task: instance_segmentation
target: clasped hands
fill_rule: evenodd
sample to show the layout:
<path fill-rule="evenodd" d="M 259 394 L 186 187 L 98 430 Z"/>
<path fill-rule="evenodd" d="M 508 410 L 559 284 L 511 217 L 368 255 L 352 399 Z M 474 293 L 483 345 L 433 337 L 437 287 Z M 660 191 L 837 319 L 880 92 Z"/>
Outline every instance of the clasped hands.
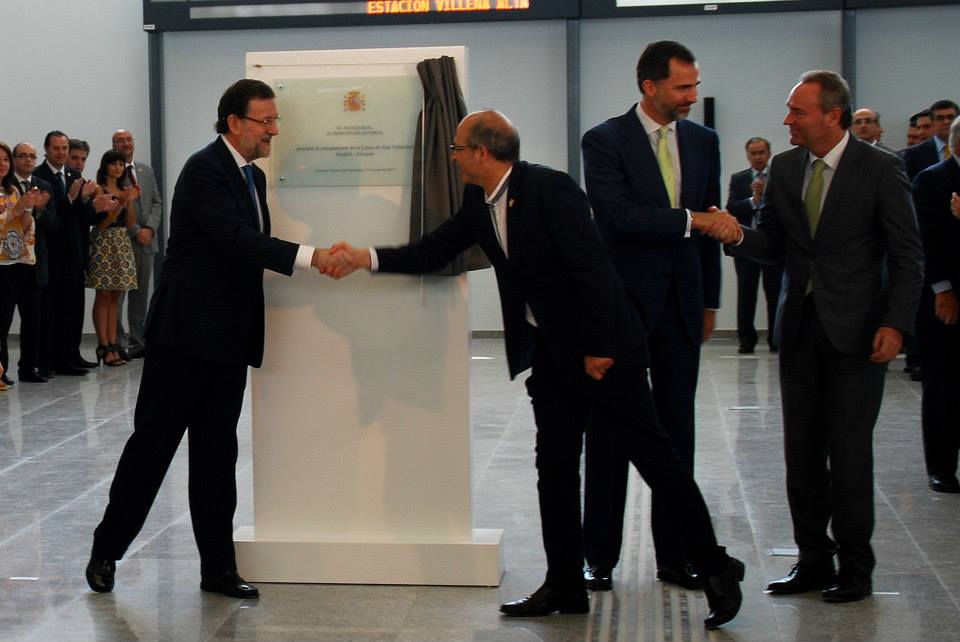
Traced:
<path fill-rule="evenodd" d="M 370 268 L 371 262 L 369 248 L 356 248 L 345 242 L 341 241 L 328 248 L 315 248 L 310 265 L 321 273 L 338 280 L 350 274 L 360 268 Z"/>
<path fill-rule="evenodd" d="M 712 237 L 724 244 L 737 243 L 742 237 L 741 226 L 735 217 L 725 210 L 720 210 L 716 207 L 710 207 L 707 212 L 692 212 L 692 228 Z"/>

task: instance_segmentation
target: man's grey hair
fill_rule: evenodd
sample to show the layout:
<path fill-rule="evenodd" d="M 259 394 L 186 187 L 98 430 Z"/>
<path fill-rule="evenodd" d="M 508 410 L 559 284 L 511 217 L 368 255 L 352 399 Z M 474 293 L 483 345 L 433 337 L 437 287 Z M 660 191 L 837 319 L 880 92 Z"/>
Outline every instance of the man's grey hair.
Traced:
<path fill-rule="evenodd" d="M 468 134 L 469 144 L 486 148 L 494 158 L 500 161 L 515 162 L 519 160 L 520 142 L 519 134 L 515 126 L 500 112 L 493 110 L 485 110 L 468 116 L 479 116 L 472 125 Z M 496 114 L 502 121 L 496 118 L 483 117 L 487 114 Z"/>
<path fill-rule="evenodd" d="M 844 129 L 848 129 L 852 123 L 851 95 L 848 83 L 838 73 L 827 70 L 812 70 L 804 73 L 800 78 L 800 83 L 816 83 L 821 87 L 820 102 L 820 107 L 823 112 L 827 112 L 834 108 L 841 108 L 840 126 Z"/>

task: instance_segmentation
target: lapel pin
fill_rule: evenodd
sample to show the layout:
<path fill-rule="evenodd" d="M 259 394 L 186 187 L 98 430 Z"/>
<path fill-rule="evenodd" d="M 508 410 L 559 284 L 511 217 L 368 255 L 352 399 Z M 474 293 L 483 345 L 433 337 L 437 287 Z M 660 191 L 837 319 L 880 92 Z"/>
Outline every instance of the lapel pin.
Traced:
<path fill-rule="evenodd" d="M 511 198 L 508 202 L 508 207 L 512 208 L 515 204 L 515 199 Z"/>

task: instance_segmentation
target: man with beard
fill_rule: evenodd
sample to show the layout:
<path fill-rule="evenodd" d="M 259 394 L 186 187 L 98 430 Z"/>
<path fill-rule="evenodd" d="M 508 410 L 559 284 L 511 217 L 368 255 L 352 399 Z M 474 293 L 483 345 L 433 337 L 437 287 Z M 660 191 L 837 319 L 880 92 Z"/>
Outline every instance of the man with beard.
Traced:
<path fill-rule="evenodd" d="M 682 463 L 692 471 L 694 464 L 694 403 L 701 343 L 710 337 L 720 299 L 720 254 L 717 242 L 700 233 L 720 202 L 720 169 L 718 137 L 714 131 L 685 119 L 696 101 L 700 74 L 693 54 L 679 42 L 661 41 L 649 44 L 637 63 L 637 81 L 642 99 L 626 113 L 598 125 L 585 134 L 582 143 L 587 194 L 615 266 L 649 334 L 651 384 L 656 413 Z M 609 438 L 609 431 L 589 431 L 587 438 L 584 530 L 588 586 L 598 591 L 612 588 L 611 571 L 619 559 L 627 472 L 627 458 Z M 664 500 L 653 493 L 652 522 L 659 579 L 692 589 L 700 584 L 688 567 L 688 556 L 679 543 L 684 539 L 673 529 Z"/>

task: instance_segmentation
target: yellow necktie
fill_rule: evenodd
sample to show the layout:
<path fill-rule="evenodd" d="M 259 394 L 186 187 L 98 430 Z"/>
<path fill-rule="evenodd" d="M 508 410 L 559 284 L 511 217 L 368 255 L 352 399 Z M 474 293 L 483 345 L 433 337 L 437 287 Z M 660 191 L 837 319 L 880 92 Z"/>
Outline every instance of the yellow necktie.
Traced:
<path fill-rule="evenodd" d="M 945 160 L 950 158 L 951 156 L 951 152 L 950 145 L 948 144 L 944 146 L 942 154 L 943 154 L 943 159 Z"/>
<path fill-rule="evenodd" d="M 806 194 L 804 196 L 804 206 L 811 234 L 811 237 L 815 237 L 821 214 L 821 204 L 824 186 L 823 173 L 826 166 L 825 162 L 821 159 L 816 159 L 813 163 L 813 173 L 807 186 Z M 812 291 L 812 278 L 808 280 L 805 293 L 808 294 Z"/>
<path fill-rule="evenodd" d="M 676 184 L 672 159 L 668 145 L 668 134 L 669 130 L 668 126 L 664 125 L 658 129 L 659 135 L 657 149 L 657 160 L 668 196 L 671 207 L 677 207 Z"/>

